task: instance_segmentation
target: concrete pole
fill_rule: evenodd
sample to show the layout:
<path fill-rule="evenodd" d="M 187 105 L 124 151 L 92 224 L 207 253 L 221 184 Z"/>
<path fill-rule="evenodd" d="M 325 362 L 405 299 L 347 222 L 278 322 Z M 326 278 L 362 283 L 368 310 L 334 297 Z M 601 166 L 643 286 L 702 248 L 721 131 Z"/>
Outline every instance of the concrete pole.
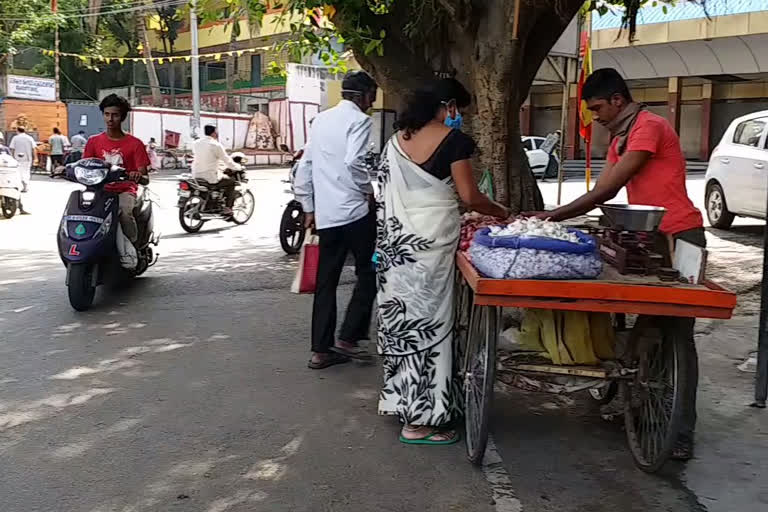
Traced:
<path fill-rule="evenodd" d="M 193 109 L 192 130 L 193 137 L 198 137 L 200 128 L 200 106 L 201 102 L 200 97 L 199 57 L 198 26 L 196 8 L 197 4 L 196 0 L 191 0 L 190 19 L 191 51 L 191 80 Z"/>

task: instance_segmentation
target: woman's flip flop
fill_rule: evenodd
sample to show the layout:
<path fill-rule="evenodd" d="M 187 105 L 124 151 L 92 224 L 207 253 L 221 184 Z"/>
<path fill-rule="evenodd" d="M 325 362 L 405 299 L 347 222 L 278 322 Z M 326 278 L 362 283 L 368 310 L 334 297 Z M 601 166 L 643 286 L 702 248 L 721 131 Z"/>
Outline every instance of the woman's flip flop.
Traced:
<path fill-rule="evenodd" d="M 444 433 L 444 431 L 436 431 L 423 438 L 417 439 L 408 439 L 401 434 L 399 438 L 400 442 L 413 445 L 450 445 L 459 442 L 461 437 L 459 432 L 455 432 L 452 438 L 442 441 L 438 441 L 431 439 L 435 436 Z"/>

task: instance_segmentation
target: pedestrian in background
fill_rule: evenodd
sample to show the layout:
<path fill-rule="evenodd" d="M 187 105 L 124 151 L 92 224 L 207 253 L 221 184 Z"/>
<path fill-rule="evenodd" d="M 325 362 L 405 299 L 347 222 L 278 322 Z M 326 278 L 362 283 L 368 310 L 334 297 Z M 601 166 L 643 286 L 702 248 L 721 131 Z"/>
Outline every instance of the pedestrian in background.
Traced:
<path fill-rule="evenodd" d="M 71 162 L 77 162 L 82 158 L 82 154 L 87 143 L 87 139 L 83 130 L 80 130 L 76 135 L 72 137 L 71 142 L 71 150 L 68 159 Z"/>
<path fill-rule="evenodd" d="M 68 142 L 57 127 L 53 127 L 53 135 L 49 138 L 51 165 L 51 169 L 50 174 L 53 175 L 54 170 L 58 167 L 64 164 L 64 150 Z"/>
<path fill-rule="evenodd" d="M 9 147 L 15 159 L 17 160 L 20 177 L 22 184 L 22 193 L 28 192 L 29 186 L 31 179 L 31 167 L 35 156 L 35 152 L 37 144 L 33 138 L 26 132 L 24 127 L 18 126 L 17 133 L 11 140 Z M 26 213 L 23 207 L 21 209 L 22 213 Z"/>
<path fill-rule="evenodd" d="M 312 356 L 308 364 L 310 369 L 321 369 L 353 359 L 369 361 L 372 356 L 359 345 L 360 340 L 368 340 L 373 303 L 376 293 L 375 271 L 372 263 L 376 233 L 375 213 L 371 205 L 373 191 L 365 161 L 373 121 L 366 113 L 375 101 L 378 86 L 371 76 L 362 71 L 348 73 L 342 83 L 342 100 L 338 105 L 317 115 L 312 123 L 310 136 L 311 144 L 307 145 L 295 177 L 295 194 L 306 212 L 306 227 L 316 226 L 319 239 L 319 259 L 312 320 Z M 336 291 L 346 258 L 351 251 L 355 259 L 357 282 L 339 336 L 335 338 L 337 315 Z"/>
<path fill-rule="evenodd" d="M 458 107 L 455 99 L 451 99 L 443 104 L 447 111 L 447 116 L 444 122 L 446 126 L 457 130 L 461 130 L 463 123 L 463 118 L 458 109 Z"/>

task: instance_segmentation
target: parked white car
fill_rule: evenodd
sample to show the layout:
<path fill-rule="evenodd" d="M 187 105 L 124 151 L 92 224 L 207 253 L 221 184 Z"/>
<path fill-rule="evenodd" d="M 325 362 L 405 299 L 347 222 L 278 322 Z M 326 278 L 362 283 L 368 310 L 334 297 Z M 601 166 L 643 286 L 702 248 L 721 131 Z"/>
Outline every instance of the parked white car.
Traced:
<path fill-rule="evenodd" d="M 550 166 L 550 155 L 545 151 L 540 148 L 547 138 L 535 136 L 522 136 L 522 142 L 529 161 L 529 165 L 535 177 L 540 178 L 552 178 L 557 177 L 557 173 L 559 168 L 559 160 L 556 153 Z"/>
<path fill-rule="evenodd" d="M 735 216 L 750 217 L 764 219 L 766 215 L 766 204 L 768 192 L 768 111 L 761 111 L 735 119 L 729 126 L 719 144 L 712 153 L 706 174 L 705 205 L 708 218 L 711 225 L 716 228 L 725 229 L 730 228 Z"/>

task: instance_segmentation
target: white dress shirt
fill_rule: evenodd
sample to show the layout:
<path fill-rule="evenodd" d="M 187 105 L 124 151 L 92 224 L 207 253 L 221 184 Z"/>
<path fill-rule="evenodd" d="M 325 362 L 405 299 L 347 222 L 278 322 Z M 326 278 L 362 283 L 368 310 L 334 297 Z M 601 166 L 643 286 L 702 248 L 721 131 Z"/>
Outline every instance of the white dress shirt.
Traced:
<path fill-rule="evenodd" d="M 193 144 L 193 154 L 192 173 L 194 178 L 204 180 L 210 183 L 216 183 L 221 179 L 223 170 L 229 168 L 234 170 L 240 168 L 239 164 L 233 161 L 219 141 L 212 137 L 208 136 L 204 136 Z"/>
<path fill-rule="evenodd" d="M 310 141 L 306 146 L 294 179 L 294 193 L 306 212 L 314 212 L 317 230 L 347 225 L 364 217 L 369 213 L 368 195 L 372 194 L 371 180 L 365 165 L 365 158 L 371 133 L 372 119 L 364 113 L 352 101 L 342 100 L 338 105 L 317 115 L 313 121 L 310 134 Z"/>
<path fill-rule="evenodd" d="M 36 147 L 37 145 L 33 138 L 25 132 L 14 135 L 10 142 L 9 148 L 13 150 L 14 158 L 18 161 L 32 162 L 34 160 Z"/>

